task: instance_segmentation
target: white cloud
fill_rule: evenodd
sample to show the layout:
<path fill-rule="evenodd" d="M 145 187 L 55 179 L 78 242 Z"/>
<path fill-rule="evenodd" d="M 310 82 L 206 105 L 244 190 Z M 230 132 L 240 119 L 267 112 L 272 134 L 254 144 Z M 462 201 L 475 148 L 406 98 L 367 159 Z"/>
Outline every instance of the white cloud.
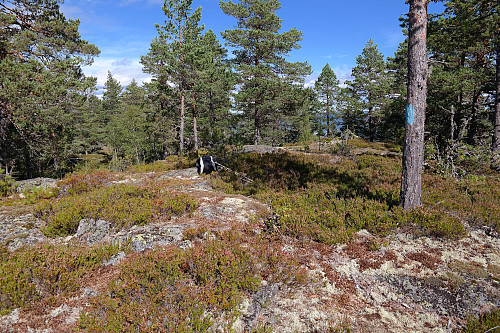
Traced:
<path fill-rule="evenodd" d="M 331 54 L 324 56 L 320 57 L 323 59 L 332 59 L 334 58 L 339 59 L 344 58 L 348 56 L 347 54 L 339 53 L 334 53 L 336 54 Z"/>
<path fill-rule="evenodd" d="M 336 66 L 331 69 L 335 72 L 335 73 L 342 86 L 346 80 L 351 80 L 352 78 L 352 74 L 351 76 L 352 71 L 352 67 L 349 66 L 345 64 L 341 64 L 343 65 Z"/>
<path fill-rule="evenodd" d="M 304 87 L 306 88 L 313 87 L 315 83 L 318 78 L 319 74 L 314 73 L 306 77 Z"/>
<path fill-rule="evenodd" d="M 139 61 L 139 59 L 121 58 L 108 58 L 100 57 L 96 58 L 92 66 L 88 66 L 83 68 L 85 75 L 95 77 L 97 78 L 97 86 L 98 90 L 97 95 L 101 93 L 105 82 L 106 83 L 108 71 L 110 71 L 113 77 L 120 82 L 123 87 L 127 86 L 134 79 L 140 84 L 151 81 L 151 75 L 142 72 L 142 66 Z"/>

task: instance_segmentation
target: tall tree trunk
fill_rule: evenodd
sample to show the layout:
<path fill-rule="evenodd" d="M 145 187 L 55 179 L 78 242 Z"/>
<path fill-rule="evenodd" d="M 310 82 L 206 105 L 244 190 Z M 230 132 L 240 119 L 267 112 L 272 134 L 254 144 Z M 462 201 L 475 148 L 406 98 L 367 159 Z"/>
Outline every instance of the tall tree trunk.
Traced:
<path fill-rule="evenodd" d="M 254 133 L 254 144 L 257 145 L 259 144 L 260 138 L 260 116 L 257 116 L 257 112 L 254 121 L 255 126 Z"/>
<path fill-rule="evenodd" d="M 258 145 L 260 141 L 260 140 L 261 132 L 260 134 L 261 126 L 261 115 L 259 107 L 261 107 L 261 105 L 260 101 L 256 101 L 255 106 L 254 125 L 255 125 L 254 132 L 254 145 Z"/>
<path fill-rule="evenodd" d="M 184 148 L 184 133 L 185 113 L 185 94 L 184 87 L 182 87 L 181 90 L 181 112 L 180 125 L 179 134 L 180 138 L 179 151 L 179 155 L 182 155 Z"/>
<path fill-rule="evenodd" d="M 196 100 L 194 95 L 192 96 L 193 100 L 193 106 L 192 104 L 193 113 L 193 127 L 194 145 L 194 149 L 197 150 L 199 149 L 198 135 L 197 126 L 197 119 Z"/>
<path fill-rule="evenodd" d="M 467 137 L 467 142 L 470 146 L 475 144 L 475 138 L 477 134 L 478 125 L 477 123 L 478 119 L 479 105 L 478 105 L 480 94 L 480 90 L 475 90 L 473 93 L 473 97 L 471 111 L 470 121 L 469 125 L 469 129 Z"/>
<path fill-rule="evenodd" d="M 373 110 L 374 109 L 370 108 L 368 114 L 369 122 L 368 126 L 369 132 L 369 138 L 370 142 L 373 142 L 374 140 L 374 133 L 373 116 Z"/>
<path fill-rule="evenodd" d="M 495 123 L 493 132 L 492 145 L 492 154 L 491 167 L 496 170 L 500 172 L 500 41 L 497 46 L 496 53 L 496 85 L 495 108 Z"/>
<path fill-rule="evenodd" d="M 417 207 L 421 205 L 421 197 L 422 175 L 424 152 L 424 130 L 426 103 L 427 87 L 427 78 L 428 68 L 426 50 L 427 18 L 427 8 L 428 0 L 409 0 L 410 7 L 409 14 L 409 38 L 408 61 L 407 101 L 406 114 L 405 139 L 404 144 L 400 201 L 401 206 L 405 209 L 409 209 Z"/>
<path fill-rule="evenodd" d="M 209 91 L 209 114 L 210 122 L 209 131 L 211 143 L 215 142 L 214 141 L 214 137 L 215 117 L 215 113 L 213 99 L 213 93 L 211 88 Z"/>
<path fill-rule="evenodd" d="M 7 108 L 2 105 L 0 105 L 0 168 L 5 165 L 5 169 L 8 170 L 7 165 L 7 154 L 6 150 L 7 140 L 8 116 L 7 112 Z"/>
<path fill-rule="evenodd" d="M 181 109 L 180 130 L 180 134 L 179 155 L 182 155 L 184 148 L 184 133 L 185 111 L 185 79 L 183 71 L 184 69 L 184 57 L 182 52 L 183 46 L 182 35 L 183 29 L 182 31 L 183 26 L 182 25 L 180 17 L 178 22 L 179 32 L 179 45 L 181 49 L 181 53 L 180 57 L 181 61 L 181 73 L 182 77 L 181 82 Z"/>
<path fill-rule="evenodd" d="M 330 135 L 330 106 L 329 99 L 329 95 L 327 92 L 326 96 L 327 102 L 326 114 L 327 112 L 327 136 L 329 139 Z"/>

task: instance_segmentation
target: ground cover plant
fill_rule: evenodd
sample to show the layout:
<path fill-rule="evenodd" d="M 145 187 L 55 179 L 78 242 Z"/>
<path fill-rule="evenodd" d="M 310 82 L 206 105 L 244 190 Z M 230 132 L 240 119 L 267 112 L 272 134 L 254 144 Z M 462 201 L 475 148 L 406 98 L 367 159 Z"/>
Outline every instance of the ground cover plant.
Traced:
<path fill-rule="evenodd" d="M 85 218 L 103 219 L 111 222 L 114 228 L 119 229 L 129 227 L 133 225 L 142 225 L 160 219 L 169 219 L 173 216 L 177 216 L 194 211 L 197 206 L 196 200 L 187 194 L 178 192 L 164 191 L 161 186 L 157 186 L 153 183 L 146 185 L 116 184 L 108 186 L 102 186 L 88 192 L 79 193 L 61 197 L 54 201 L 44 201 L 34 207 L 35 216 L 47 221 L 43 231 L 49 237 L 65 236 L 76 233 L 79 221 Z M 75 186 L 70 189 L 81 188 L 81 186 Z"/>
<path fill-rule="evenodd" d="M 79 330 L 86 332 L 207 332 L 215 323 L 229 329 L 239 315 L 238 306 L 244 296 L 259 289 L 264 279 L 267 283 L 297 284 L 305 281 L 300 269 L 291 256 L 283 252 L 279 243 L 268 237 L 260 237 L 248 232 L 231 230 L 218 233 L 206 241 L 196 241 L 193 247 L 185 251 L 175 247 L 162 248 L 142 254 L 134 254 L 122 265 L 119 277 L 109 284 L 109 293 L 91 300 L 91 309 L 82 315 L 79 324 Z M 192 231 L 187 234 L 195 236 L 198 232 Z"/>
<path fill-rule="evenodd" d="M 111 222 L 117 229 L 137 225 L 145 224 L 156 218 L 164 218 L 169 219 L 174 215 L 180 215 L 187 212 L 192 212 L 196 206 L 196 201 L 186 194 L 176 193 L 162 193 L 151 191 L 147 188 L 121 184 L 93 191 L 84 195 L 73 196 L 61 199 L 54 203 L 48 202 L 35 207 L 36 215 L 47 222 L 44 232 L 49 236 L 63 236 L 75 233 L 80 220 L 84 218 L 104 219 Z"/>
<path fill-rule="evenodd" d="M 22 248 L 12 252 L 2 251 L 0 258 L 0 315 L 8 314 L 12 310 L 19 307 L 24 308 L 32 306 L 37 301 L 44 301 L 50 303 L 59 295 L 67 297 L 72 295 L 82 287 L 81 282 L 82 277 L 123 249 L 110 244 L 100 246 L 90 247 L 74 244 L 65 245 L 45 244 L 31 248 Z"/>
<path fill-rule="evenodd" d="M 500 309 L 497 309 L 489 313 L 485 313 L 478 318 L 469 318 L 463 333 L 475 333 L 496 332 L 500 330 Z"/>
<path fill-rule="evenodd" d="M 465 222 L 473 226 L 486 225 L 499 230 L 500 178 L 491 176 L 473 176 L 460 180 L 427 171 L 424 176 L 424 207 L 405 211 L 398 206 L 401 169 L 401 159 L 397 157 L 382 156 L 369 154 L 341 158 L 326 154 L 272 153 L 262 155 L 252 153 L 228 156 L 224 162 L 235 172 L 222 171 L 212 179 L 213 186 L 227 192 L 234 192 L 253 196 L 271 206 L 275 214 L 266 221 L 272 229 L 294 237 L 303 237 L 328 244 L 349 242 L 355 232 L 364 229 L 379 235 L 386 235 L 396 228 L 404 228 L 413 234 L 450 238 L 459 238 L 466 235 Z M 357 139 L 353 144 L 363 147 L 371 147 L 370 143 Z M 242 173 L 254 181 L 248 184 L 239 180 Z M 392 145 L 377 143 L 373 148 L 396 148 Z"/>

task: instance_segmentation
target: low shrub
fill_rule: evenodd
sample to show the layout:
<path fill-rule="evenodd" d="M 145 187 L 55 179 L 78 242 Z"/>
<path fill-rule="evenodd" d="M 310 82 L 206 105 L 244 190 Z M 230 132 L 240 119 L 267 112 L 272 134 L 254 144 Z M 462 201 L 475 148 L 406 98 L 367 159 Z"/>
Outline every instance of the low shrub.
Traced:
<path fill-rule="evenodd" d="M 188 157 L 184 156 L 170 156 L 163 160 L 156 161 L 148 164 L 143 164 L 133 165 L 128 168 L 126 172 L 134 173 L 157 172 L 162 172 L 185 168 L 194 167 L 195 165 L 195 158 Z"/>
<path fill-rule="evenodd" d="M 103 185 L 119 179 L 118 175 L 109 171 L 103 170 L 96 170 L 98 171 L 86 172 L 76 172 L 68 175 L 62 180 L 58 182 L 58 187 L 61 188 L 62 192 L 71 195 L 79 194 L 92 191 L 102 186 Z"/>
<path fill-rule="evenodd" d="M 102 332 L 137 332 L 208 332 L 215 322 L 226 324 L 225 330 L 229 331 L 234 321 L 239 315 L 238 307 L 246 293 L 259 290 L 262 278 L 270 282 L 297 283 L 300 270 L 292 258 L 281 251 L 279 246 L 263 238 L 249 237 L 240 232 L 226 231 L 216 235 L 215 239 L 195 243 L 194 247 L 184 251 L 174 247 L 163 248 L 132 257 L 122 265 L 120 274 L 117 280 L 111 283 L 109 293 L 91 300 L 91 309 L 80 316 L 79 327 L 81 331 Z"/>
<path fill-rule="evenodd" d="M 285 234 L 296 237 L 305 237 L 322 243 L 331 244 L 348 242 L 356 231 L 364 229 L 380 234 L 385 234 L 394 227 L 391 220 L 387 218 L 388 205 L 375 200 L 363 199 L 358 197 L 349 199 L 336 197 L 336 188 L 319 187 L 292 194 L 276 193 L 261 194 L 259 198 L 271 206 L 275 213 L 275 220 L 272 221 L 273 227 L 277 226 L 279 231 Z"/>
<path fill-rule="evenodd" d="M 9 175 L 4 175 L 5 170 L 4 170 L 0 168 L 0 176 L 3 178 L 0 178 L 0 197 L 6 196 L 7 195 L 14 190 L 14 184 L 15 182 L 13 178 Z"/>
<path fill-rule="evenodd" d="M 22 248 L 12 253 L 4 252 L 0 258 L 0 315 L 8 314 L 12 310 L 19 307 L 29 307 L 37 300 L 50 298 L 60 294 L 68 295 L 76 292 L 80 287 L 81 277 L 121 250 L 119 247 L 111 245 L 99 246 L 90 248 L 76 245 L 65 245 L 45 244 L 32 248 Z"/>
<path fill-rule="evenodd" d="M 477 318 L 469 317 L 465 328 L 463 332 L 466 333 L 482 333 L 489 332 L 493 333 L 500 330 L 500 309 L 497 309 L 489 313 L 484 314 Z"/>
<path fill-rule="evenodd" d="M 389 215 L 394 224 L 402 227 L 405 226 L 409 228 L 411 232 L 418 236 L 428 236 L 442 238 L 457 239 L 466 236 L 467 233 L 465 227 L 459 219 L 448 214 L 442 211 L 420 207 L 418 208 L 408 210 L 404 210 L 400 207 L 395 207 Z"/>
<path fill-rule="evenodd" d="M 27 205 L 34 204 L 44 199 L 49 199 L 54 198 L 58 196 L 60 192 L 60 189 L 56 187 L 46 188 L 38 187 L 34 187 L 32 190 L 28 191 L 24 191 L 23 194 L 24 195 L 23 204 Z"/>
<path fill-rule="evenodd" d="M 119 184 L 100 188 L 90 192 L 61 198 L 54 202 L 46 201 L 34 207 L 34 215 L 46 221 L 46 225 L 43 231 L 49 237 L 65 236 L 73 234 L 77 231 L 79 221 L 84 218 L 104 219 L 112 223 L 115 228 L 120 229 L 135 225 L 145 224 L 159 218 L 170 219 L 171 217 L 193 212 L 197 206 L 196 200 L 187 194 L 166 192 L 162 192 L 161 189 L 148 186 L 134 186 L 126 184 Z"/>
<path fill-rule="evenodd" d="M 461 180 L 449 177 L 441 177 L 437 175 L 428 174 L 424 175 L 423 194 L 422 200 L 425 206 L 429 207 L 458 216 L 465 220 L 471 225 L 486 225 L 495 229 L 500 233 L 500 204 L 500 178 L 496 177 L 476 176 L 469 176 Z"/>

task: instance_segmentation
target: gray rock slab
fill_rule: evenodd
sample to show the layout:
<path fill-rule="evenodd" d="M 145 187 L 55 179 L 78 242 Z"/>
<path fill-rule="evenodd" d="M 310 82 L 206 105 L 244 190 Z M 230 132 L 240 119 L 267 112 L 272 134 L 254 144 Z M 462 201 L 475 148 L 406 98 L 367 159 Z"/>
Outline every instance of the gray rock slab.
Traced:
<path fill-rule="evenodd" d="M 30 179 L 26 180 L 18 181 L 15 182 L 16 190 L 19 194 L 26 191 L 30 191 L 37 187 L 44 189 L 57 187 L 57 184 L 58 180 L 56 179 L 39 177 L 39 178 Z"/>

